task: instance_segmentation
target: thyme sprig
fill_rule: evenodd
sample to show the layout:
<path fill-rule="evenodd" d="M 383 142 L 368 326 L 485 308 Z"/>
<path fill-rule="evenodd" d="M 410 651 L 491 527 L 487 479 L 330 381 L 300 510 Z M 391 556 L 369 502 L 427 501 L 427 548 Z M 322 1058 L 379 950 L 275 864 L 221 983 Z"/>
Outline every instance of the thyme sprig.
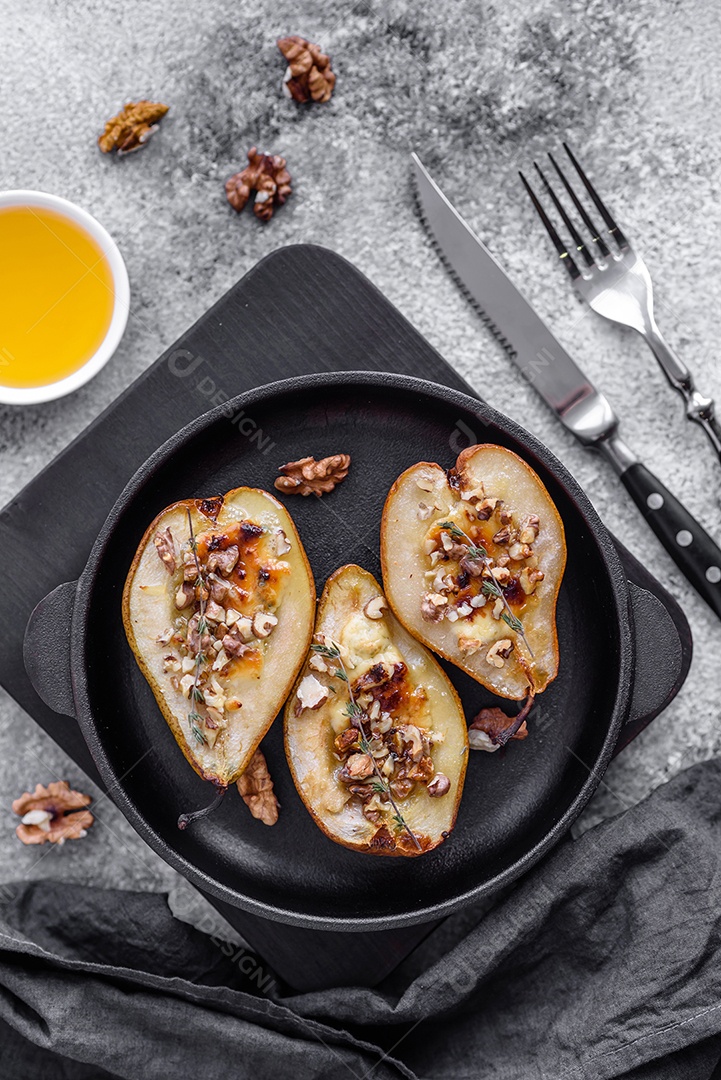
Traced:
<path fill-rule="evenodd" d="M 470 557 L 480 559 L 491 575 L 482 582 L 482 591 L 486 596 L 493 597 L 502 601 L 506 610 L 500 615 L 504 622 L 521 637 L 531 657 L 535 656 L 525 635 L 522 621 L 511 609 L 505 594 L 492 574 L 492 567 L 490 558 L 487 551 L 484 547 L 476 545 L 471 539 L 458 525 L 451 521 L 439 522 L 439 528 L 447 530 L 455 541 L 462 541 L 468 545 L 468 553 Z"/>
<path fill-rule="evenodd" d="M 311 644 L 311 650 L 338 663 L 336 674 L 347 686 L 349 699 L 345 712 L 352 724 L 359 732 L 359 742 L 362 752 L 368 755 L 373 765 L 374 775 L 372 785 L 377 793 L 386 795 L 393 810 L 392 818 L 396 825 L 406 831 L 418 851 L 422 850 L 419 841 L 405 820 L 393 796 L 389 784 L 381 773 L 374 757 L 363 724 L 369 718 L 364 709 L 356 702 L 348 675 L 341 655 L 340 646 L 331 640 L 330 646 L 323 644 Z"/>
<path fill-rule="evenodd" d="M 201 667 L 206 659 L 202 651 L 201 645 L 202 639 L 208 628 L 205 616 L 205 583 L 197 550 L 197 542 L 194 532 L 191 515 L 189 507 L 187 513 L 190 534 L 189 539 L 189 546 L 193 553 L 200 585 L 199 596 L 199 618 L 197 630 L 199 636 L 198 651 L 195 662 L 194 681 L 190 695 L 193 706 L 187 717 L 192 734 L 198 744 L 207 746 L 207 739 L 199 725 L 204 722 L 201 714 L 197 711 L 196 704 L 204 701 L 204 695 L 198 684 Z"/>

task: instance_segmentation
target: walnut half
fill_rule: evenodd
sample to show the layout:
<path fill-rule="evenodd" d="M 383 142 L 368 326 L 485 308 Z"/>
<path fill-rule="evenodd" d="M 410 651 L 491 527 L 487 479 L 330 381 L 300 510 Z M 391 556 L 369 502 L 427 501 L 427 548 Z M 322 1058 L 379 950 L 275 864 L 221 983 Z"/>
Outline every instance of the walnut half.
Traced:
<path fill-rule="evenodd" d="M 262 751 L 256 750 L 246 769 L 237 782 L 238 791 L 254 818 L 261 820 L 266 825 L 273 825 L 278 821 L 279 802 L 275 795 L 273 782 L 269 772 L 266 760 Z"/>
<path fill-rule="evenodd" d="M 98 139 L 98 146 L 104 154 L 116 150 L 119 156 L 140 150 L 157 130 L 157 123 L 168 111 L 168 106 L 146 100 L 142 100 L 135 103 L 127 103 L 121 112 L 106 122 L 103 134 Z"/>
<path fill-rule="evenodd" d="M 287 494 L 291 493 L 306 496 L 313 494 L 319 497 L 332 491 L 348 474 L 351 462 L 350 454 L 337 454 L 318 460 L 311 456 L 287 463 L 279 467 L 280 476 L 275 480 L 274 485 L 277 489 Z"/>
<path fill-rule="evenodd" d="M 38 783 L 34 792 L 27 792 L 12 803 L 12 811 L 22 819 L 16 830 L 18 838 L 25 844 L 43 844 L 47 841 L 62 845 L 66 839 L 79 839 L 84 837 L 95 819 L 87 808 L 91 801 L 90 797 L 71 789 L 65 781 L 56 781 L 44 787 Z"/>
<path fill-rule="evenodd" d="M 226 196 L 229 203 L 237 212 L 241 212 L 246 205 L 252 192 L 256 192 L 253 209 L 256 216 L 265 223 L 272 217 L 275 207 L 283 205 L 291 193 L 291 177 L 286 167 L 286 159 L 280 156 L 260 153 L 255 146 L 248 151 L 248 166 L 228 179 L 225 184 Z"/>
<path fill-rule="evenodd" d="M 330 99 L 337 78 L 331 69 L 331 60 L 318 46 L 297 35 L 293 35 L 278 39 L 277 44 L 288 64 L 284 82 L 284 92 L 295 100 L 302 103 L 310 101 L 325 103 Z"/>

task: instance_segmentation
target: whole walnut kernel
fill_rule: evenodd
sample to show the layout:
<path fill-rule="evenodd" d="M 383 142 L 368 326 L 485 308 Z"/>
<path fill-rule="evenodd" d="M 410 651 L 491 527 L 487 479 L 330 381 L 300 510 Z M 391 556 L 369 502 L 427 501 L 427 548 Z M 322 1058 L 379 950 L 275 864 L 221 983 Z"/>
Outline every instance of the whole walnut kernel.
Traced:
<path fill-rule="evenodd" d="M 48 841 L 62 845 L 67 839 L 79 839 L 85 836 L 94 819 L 87 807 L 91 801 L 90 797 L 71 789 L 65 781 L 51 782 L 47 787 L 38 784 L 33 792 L 27 792 L 12 803 L 12 811 L 22 819 L 16 830 L 18 838 L 25 844 L 43 844 Z"/>
<path fill-rule="evenodd" d="M 350 454 L 336 454 L 317 460 L 311 456 L 287 463 L 279 467 L 280 476 L 274 481 L 275 488 L 287 494 L 291 493 L 306 496 L 313 494 L 319 497 L 332 491 L 348 474 L 351 462 Z"/>
<path fill-rule="evenodd" d="M 278 820 L 280 803 L 274 793 L 274 785 L 270 775 L 265 757 L 261 750 L 256 750 L 246 769 L 237 782 L 237 790 L 250 810 L 253 817 L 270 826 L 275 824 Z"/>
<path fill-rule="evenodd" d="M 261 153 L 254 147 L 247 153 L 249 165 L 242 171 L 232 176 L 226 181 L 225 188 L 228 202 L 237 212 L 241 212 L 246 205 L 252 192 L 255 191 L 254 212 L 259 219 L 266 222 L 272 217 L 275 207 L 283 205 L 291 193 L 291 177 L 286 168 L 286 161 L 283 157 Z"/>
<path fill-rule="evenodd" d="M 331 60 L 318 46 L 297 35 L 278 39 L 277 44 L 288 63 L 284 84 L 284 91 L 295 100 L 302 103 L 310 101 L 325 103 L 330 99 L 337 78 L 331 69 Z"/>
<path fill-rule="evenodd" d="M 116 149 L 119 156 L 136 151 L 142 148 L 157 130 L 157 123 L 168 111 L 169 107 L 160 103 L 155 103 L 148 100 L 142 100 L 135 103 L 127 103 L 121 112 L 106 122 L 104 132 L 98 139 L 99 148 L 104 154 Z"/>

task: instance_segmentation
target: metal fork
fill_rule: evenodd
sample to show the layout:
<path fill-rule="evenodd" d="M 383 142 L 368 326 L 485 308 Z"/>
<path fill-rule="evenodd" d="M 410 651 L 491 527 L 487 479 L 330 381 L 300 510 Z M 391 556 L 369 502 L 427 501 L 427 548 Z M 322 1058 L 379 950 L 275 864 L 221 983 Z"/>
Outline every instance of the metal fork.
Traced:
<path fill-rule="evenodd" d="M 534 168 L 573 242 L 573 251 L 567 247 L 523 173 L 519 175 L 577 291 L 593 310 L 610 320 L 632 328 L 644 337 L 672 387 L 684 398 L 687 418 L 696 423 L 705 431 L 717 455 L 721 460 L 721 426 L 715 416 L 714 401 L 697 391 L 690 371 L 665 340 L 657 326 L 654 315 L 652 282 L 647 267 L 615 221 L 568 146 L 565 142 L 564 149 L 593 204 L 603 220 L 606 229 L 599 230 L 564 172 L 550 152 L 547 157 L 590 236 L 590 242 L 584 239 L 541 168 L 534 161 Z"/>

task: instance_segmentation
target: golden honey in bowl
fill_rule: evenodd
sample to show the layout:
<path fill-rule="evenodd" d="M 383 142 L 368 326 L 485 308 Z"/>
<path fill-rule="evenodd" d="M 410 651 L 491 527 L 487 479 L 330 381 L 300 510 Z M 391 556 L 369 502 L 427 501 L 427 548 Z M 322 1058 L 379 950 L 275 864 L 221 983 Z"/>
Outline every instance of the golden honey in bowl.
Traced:
<path fill-rule="evenodd" d="M 53 210 L 37 205 L 0 206 L 0 385 L 13 388 L 29 388 L 50 385 L 76 372 L 95 354 L 108 332 L 114 309 L 114 282 L 110 264 L 99 243 L 78 223 Z"/>

